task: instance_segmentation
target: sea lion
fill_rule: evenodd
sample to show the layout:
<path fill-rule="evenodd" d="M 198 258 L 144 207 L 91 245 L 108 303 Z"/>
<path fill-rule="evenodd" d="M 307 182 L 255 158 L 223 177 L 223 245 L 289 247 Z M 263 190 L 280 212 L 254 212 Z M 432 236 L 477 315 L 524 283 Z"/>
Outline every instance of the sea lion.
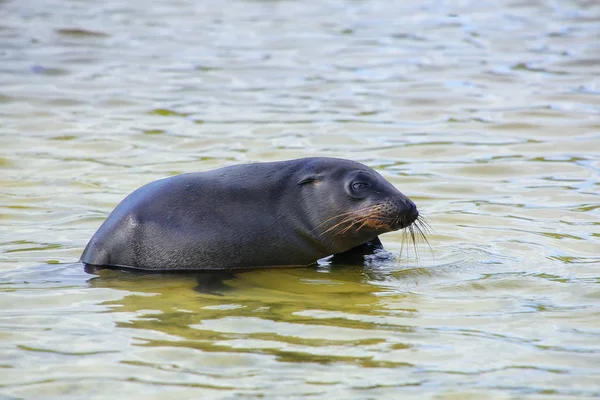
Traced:
<path fill-rule="evenodd" d="M 377 235 L 410 226 L 420 215 L 414 203 L 374 170 L 360 163 L 344 159 L 313 157 L 285 161 L 236 165 L 205 172 L 187 173 L 152 182 L 134 191 L 115 208 L 91 239 L 80 258 L 83 264 L 156 271 L 209 270 L 309 265 L 326 256 L 343 253 L 361 253 L 367 249 L 382 248 Z"/>

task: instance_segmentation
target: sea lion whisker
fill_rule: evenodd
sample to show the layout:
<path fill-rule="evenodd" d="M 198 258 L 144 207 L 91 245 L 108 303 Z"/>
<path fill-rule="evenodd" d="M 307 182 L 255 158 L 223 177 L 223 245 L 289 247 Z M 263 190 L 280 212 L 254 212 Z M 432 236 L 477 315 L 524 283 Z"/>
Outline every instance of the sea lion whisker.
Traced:
<path fill-rule="evenodd" d="M 428 232 L 429 230 L 425 224 L 420 218 L 421 217 L 417 217 L 417 218 L 414 223 L 416 225 L 420 226 L 424 231 Z"/>
<path fill-rule="evenodd" d="M 334 230 L 340 226 L 349 222 L 353 222 L 357 219 L 362 218 L 364 217 L 361 215 L 356 215 L 357 212 L 347 212 L 349 213 L 344 213 L 337 216 L 335 217 L 338 218 L 342 217 L 341 218 L 338 222 L 331 226 L 325 231 L 320 235 L 330 232 Z M 369 208 L 363 208 L 365 209 L 361 209 L 361 210 L 365 210 Z M 319 226 L 322 225 L 321 223 Z"/>
<path fill-rule="evenodd" d="M 352 227 L 358 223 L 356 218 L 352 219 L 347 219 L 345 222 L 349 223 L 345 226 L 343 227 L 339 227 L 341 228 L 335 232 L 335 235 L 340 235 L 344 234 L 349 231 Z"/>
<path fill-rule="evenodd" d="M 338 218 L 342 218 L 342 220 L 337 223 L 334 227 L 342 223 L 343 223 L 347 222 L 349 218 L 348 217 L 354 216 L 358 213 L 360 217 L 360 214 L 365 211 L 369 210 L 373 208 L 373 206 L 367 206 L 362 208 L 348 212 L 338 214 L 322 222 L 313 229 L 313 231 L 317 230 L 325 224 L 333 220 Z M 329 232 L 332 227 L 330 227 L 330 228 L 321 234 L 322 235 L 328 232 Z"/>
<path fill-rule="evenodd" d="M 435 230 L 429 225 L 425 222 L 421 221 L 419 221 L 420 226 L 423 227 L 424 231 L 428 234 L 431 235 L 435 233 Z"/>
<path fill-rule="evenodd" d="M 423 215 L 419 215 L 419 216 L 417 219 L 427 231 L 430 235 L 431 234 L 435 233 L 435 229 L 431 226 L 429 222 Z"/>
<path fill-rule="evenodd" d="M 376 209 L 376 205 L 365 207 L 355 211 L 347 214 L 353 214 L 343 219 L 333 226 L 329 228 L 323 233 L 321 235 L 332 231 L 336 229 L 340 226 L 346 223 L 352 222 L 342 229 L 336 232 L 336 234 L 343 234 L 345 233 L 357 225 L 357 224 L 362 223 L 357 229 L 358 230 L 362 229 L 366 225 L 367 225 L 370 219 L 377 221 L 378 219 L 377 217 L 373 218 L 373 213 Z M 365 211 L 370 211 L 370 213 L 359 215 Z"/>
<path fill-rule="evenodd" d="M 341 215 L 360 215 L 364 212 L 368 211 L 372 211 L 376 205 L 369 205 L 371 206 L 366 206 L 355 210 L 340 214 Z"/>
<path fill-rule="evenodd" d="M 420 260 L 419 259 L 418 247 L 417 247 L 415 235 L 414 224 L 409 226 L 409 230 L 411 237 L 413 245 L 413 248 L 415 252 L 415 259 L 418 266 Z"/>
<path fill-rule="evenodd" d="M 345 233 L 358 223 L 360 223 L 364 217 L 348 217 L 331 227 L 321 234 L 322 235 L 329 232 L 332 232 L 334 236 L 341 235 Z M 342 225 L 347 224 L 346 227 Z"/>
<path fill-rule="evenodd" d="M 401 245 L 399 257 L 399 262 L 403 261 L 402 260 L 402 255 L 404 251 L 404 246 L 407 239 L 407 230 L 405 229 L 402 230 Z M 407 253 L 406 258 L 408 262 L 409 255 L 408 248 L 407 246 L 406 253 Z"/>
<path fill-rule="evenodd" d="M 400 240 L 400 248 L 398 256 L 398 263 L 401 263 L 402 261 L 402 256 L 404 244 L 404 231 L 403 233 Z"/>
<path fill-rule="evenodd" d="M 408 234 L 406 235 L 407 241 L 407 263 L 409 259 L 410 261 L 410 231 L 411 230 L 407 229 L 404 231 Z"/>
<path fill-rule="evenodd" d="M 325 232 L 323 234 L 333 229 L 337 229 L 331 236 L 331 238 L 327 241 L 327 245 L 332 245 L 330 244 L 334 242 L 334 238 L 339 235 L 343 235 L 345 233 L 354 226 L 362 221 L 366 220 L 370 216 L 366 215 L 362 216 L 359 216 L 352 219 L 350 217 L 346 218 L 335 225 L 331 227 Z M 350 222 L 347 226 L 343 227 L 342 224 Z"/>
<path fill-rule="evenodd" d="M 405 244 L 407 244 L 406 247 L 406 260 L 407 262 L 410 258 L 410 250 L 409 252 L 410 247 L 408 243 L 411 237 L 411 225 L 407 226 L 402 229 L 401 244 L 399 255 L 399 263 L 403 262 L 402 261 L 402 256 L 404 252 L 405 248 Z"/>
<path fill-rule="evenodd" d="M 416 225 L 425 233 L 429 235 L 432 235 L 433 233 L 430 228 L 420 221 L 416 221 L 417 223 Z"/>
<path fill-rule="evenodd" d="M 329 228 L 327 230 L 320 234 L 320 236 L 324 235 L 327 233 L 335 231 L 336 229 L 345 224 L 349 222 L 353 222 L 347 227 L 343 227 L 341 231 L 334 233 L 339 234 L 345 232 L 354 224 L 353 220 L 355 221 L 357 217 L 352 216 L 348 216 Z"/>
<path fill-rule="evenodd" d="M 317 225 L 314 229 L 316 229 L 329 222 L 335 219 L 343 217 L 354 214 L 358 212 L 359 212 L 363 211 L 371 207 L 365 207 L 365 208 L 357 210 L 347 212 L 338 214 L 333 216 L 329 218 Z"/>
<path fill-rule="evenodd" d="M 415 224 L 415 228 L 417 231 L 419 235 L 423 240 L 425 243 L 431 247 L 427 237 L 421 226 L 419 224 Z"/>
<path fill-rule="evenodd" d="M 365 218 L 362 223 L 357 229 L 359 232 L 366 224 L 367 226 L 367 224 L 369 220 L 366 218 Z"/>
<path fill-rule="evenodd" d="M 335 219 L 342 218 L 342 219 L 335 224 L 331 227 L 330 227 L 324 232 L 319 235 L 322 235 L 328 232 L 334 227 L 335 227 L 340 224 L 346 222 L 347 218 L 347 216 L 352 213 L 342 213 L 330 218 L 325 221 L 321 223 L 311 230 L 313 232 L 317 231 L 320 228 L 327 223 Z"/>
<path fill-rule="evenodd" d="M 350 229 L 356 225 L 362 222 L 362 225 L 356 230 L 360 230 L 367 222 L 369 218 L 369 215 L 365 215 L 355 219 L 352 224 L 351 224 L 341 231 L 342 234 L 347 232 Z"/>
<path fill-rule="evenodd" d="M 323 236 L 331 232 L 332 232 L 341 226 L 349 221 L 348 219 L 345 219 L 332 226 L 323 232 L 319 234 L 319 236 Z"/>
<path fill-rule="evenodd" d="M 420 236 L 427 245 L 431 254 L 434 256 L 434 253 L 432 248 L 430 244 L 428 239 L 425 234 L 417 224 L 416 227 L 416 228 Z"/>
<path fill-rule="evenodd" d="M 414 224 L 415 226 L 423 236 L 427 233 L 429 234 L 428 228 L 418 219 L 414 221 Z"/>

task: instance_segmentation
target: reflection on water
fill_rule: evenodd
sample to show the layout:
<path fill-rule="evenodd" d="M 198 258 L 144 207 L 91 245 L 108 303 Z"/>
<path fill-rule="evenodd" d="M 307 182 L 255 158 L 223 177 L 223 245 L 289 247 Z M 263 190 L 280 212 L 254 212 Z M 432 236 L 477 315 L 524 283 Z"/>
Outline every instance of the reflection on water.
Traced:
<path fill-rule="evenodd" d="M 600 5 L 587 1 L 555 2 L 326 1 L 316 2 L 263 1 L 203 2 L 68 2 L 51 0 L 41 5 L 7 0 L 0 5 L 0 288 L 0 398 L 299 398 L 588 398 L 599 397 L 600 334 L 599 282 L 600 250 L 600 58 Z M 418 260 L 399 232 L 383 235 L 384 246 L 396 257 L 367 259 L 364 266 L 323 263 L 311 268 L 247 271 L 223 276 L 144 274 L 110 270 L 86 271 L 77 261 L 85 244 L 113 207 L 131 190 L 158 178 L 242 162 L 266 161 L 316 155 L 350 158 L 371 165 L 415 201 L 433 226 L 428 245 L 420 243 Z"/>

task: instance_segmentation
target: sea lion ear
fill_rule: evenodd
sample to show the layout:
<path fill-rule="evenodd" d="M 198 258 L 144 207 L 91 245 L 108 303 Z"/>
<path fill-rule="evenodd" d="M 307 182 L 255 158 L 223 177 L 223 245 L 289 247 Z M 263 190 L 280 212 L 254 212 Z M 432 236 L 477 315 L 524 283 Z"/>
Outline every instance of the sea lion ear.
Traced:
<path fill-rule="evenodd" d="M 301 185 L 314 182 L 319 181 L 323 179 L 323 177 L 322 175 L 314 174 L 309 174 L 305 176 L 298 182 L 298 185 Z"/>

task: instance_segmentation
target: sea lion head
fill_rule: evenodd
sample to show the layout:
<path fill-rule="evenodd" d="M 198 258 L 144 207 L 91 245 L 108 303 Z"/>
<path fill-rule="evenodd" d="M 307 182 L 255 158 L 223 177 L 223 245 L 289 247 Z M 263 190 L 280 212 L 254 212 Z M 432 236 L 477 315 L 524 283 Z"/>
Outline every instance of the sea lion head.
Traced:
<path fill-rule="evenodd" d="M 298 183 L 301 187 L 302 193 L 310 205 L 308 210 L 314 225 L 314 230 L 333 253 L 342 252 L 371 240 L 381 234 L 409 227 L 419 218 L 419 212 L 415 203 L 397 189 L 376 171 L 360 163 L 348 160 L 320 158 L 309 164 Z"/>

